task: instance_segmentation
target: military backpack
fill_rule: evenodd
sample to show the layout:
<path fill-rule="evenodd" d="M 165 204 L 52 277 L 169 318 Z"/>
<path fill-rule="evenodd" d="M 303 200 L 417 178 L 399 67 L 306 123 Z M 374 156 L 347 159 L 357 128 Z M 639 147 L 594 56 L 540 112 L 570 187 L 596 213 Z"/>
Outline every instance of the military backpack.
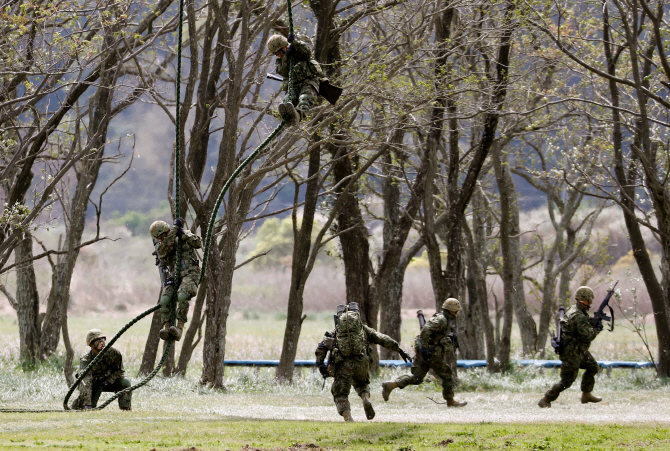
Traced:
<path fill-rule="evenodd" d="M 358 312 L 346 310 L 339 316 L 336 328 L 336 348 L 343 357 L 358 356 L 366 355 L 367 349 L 367 345 L 365 331 Z"/>

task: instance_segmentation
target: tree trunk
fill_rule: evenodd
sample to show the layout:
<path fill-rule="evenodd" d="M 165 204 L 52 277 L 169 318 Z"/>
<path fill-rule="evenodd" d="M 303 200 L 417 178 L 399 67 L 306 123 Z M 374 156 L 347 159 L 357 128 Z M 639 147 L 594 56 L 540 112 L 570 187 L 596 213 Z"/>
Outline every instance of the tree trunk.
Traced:
<path fill-rule="evenodd" d="M 500 199 L 501 216 L 500 221 L 500 237 L 502 256 L 502 272 L 501 277 L 503 282 L 505 302 L 509 299 L 514 307 L 521 336 L 523 355 L 531 355 L 536 352 L 537 332 L 535 322 L 527 308 L 523 281 L 522 277 L 523 265 L 520 239 L 521 233 L 518 201 L 519 197 L 515 187 L 509 167 L 508 158 L 495 144 L 492 149 L 492 158 Z"/>
<path fill-rule="evenodd" d="M 468 290 L 471 299 L 475 299 L 478 304 L 478 312 L 482 326 L 486 345 L 486 350 L 487 370 L 492 373 L 495 369 L 495 340 L 494 327 L 489 315 L 489 308 L 487 298 L 487 294 L 486 275 L 483 262 L 485 259 L 484 251 L 486 244 L 485 230 L 484 223 L 481 219 L 482 211 L 479 207 L 478 197 L 476 194 L 473 209 L 473 227 L 475 231 L 474 236 L 466 222 L 464 225 L 464 230 L 466 238 L 468 262 L 468 280 L 469 278 Z M 483 350 L 483 346 L 478 349 Z"/>
<path fill-rule="evenodd" d="M 670 377 L 670 295 L 667 277 L 670 259 L 670 242 L 666 239 L 662 239 L 664 272 L 663 286 L 657 278 L 638 223 L 635 216 L 635 183 L 631 182 L 636 180 L 637 174 L 635 170 L 635 157 L 630 163 L 628 175 L 625 168 L 622 143 L 623 137 L 621 126 L 622 122 L 619 109 L 620 105 L 618 86 L 613 79 L 608 80 L 612 104 L 613 138 L 615 173 L 620 190 L 620 201 L 623 207 L 623 214 L 635 259 L 650 297 L 653 309 L 658 341 L 658 376 Z M 610 28 L 608 12 L 606 6 L 603 11 L 604 27 L 604 37 L 603 41 L 609 75 L 616 75 L 616 63 L 610 43 Z M 666 237 L 670 231 L 670 225 L 658 218 L 658 226 Z M 656 210 L 667 207 L 656 202 L 654 206 Z M 639 142 L 634 144 L 639 149 Z M 647 185 L 651 181 L 647 177 Z M 647 102 L 642 103 L 643 108 Z"/>
<path fill-rule="evenodd" d="M 39 299 L 33 262 L 28 262 L 17 267 L 16 308 L 20 342 L 20 359 L 28 367 L 32 367 L 39 359 L 40 326 L 39 322 Z M 16 263 L 33 257 L 33 247 L 32 236 L 26 233 L 15 249 L 15 257 Z"/>
<path fill-rule="evenodd" d="M 276 379 L 282 382 L 291 382 L 294 374 L 294 363 L 303 320 L 303 301 L 304 289 L 309 273 L 306 269 L 310 253 L 314 220 L 317 205 L 320 182 L 319 178 L 321 153 L 320 146 L 311 151 L 309 156 L 308 175 L 303 212 L 299 230 L 297 212 L 299 185 L 295 185 L 295 196 L 292 216 L 294 241 L 291 278 L 291 284 L 289 294 L 287 316 L 282 350 L 278 367 L 276 371 Z"/>
<path fill-rule="evenodd" d="M 158 335 L 159 332 L 162 327 L 161 314 L 160 310 L 156 310 L 153 314 L 149 333 L 147 337 L 140 367 L 138 373 L 138 377 L 142 377 L 151 373 L 154 369 L 159 346 L 160 339 Z M 160 297 L 160 291 L 159 293 L 159 299 Z"/>
<path fill-rule="evenodd" d="M 173 374 L 185 377 L 188 364 L 195 348 L 199 343 L 201 339 L 200 335 L 204 318 L 203 317 L 203 309 L 204 303 L 207 293 L 207 285 L 202 283 L 199 287 L 194 308 L 191 317 L 190 324 L 182 340 L 182 346 L 180 352 L 178 363 Z M 198 334 L 198 339 L 194 341 L 196 334 Z"/>
<path fill-rule="evenodd" d="M 111 105 L 115 75 L 111 68 L 101 67 L 100 80 L 100 86 L 90 101 L 90 113 L 89 130 L 96 135 L 90 136 L 95 141 L 91 148 L 96 150 L 88 157 L 82 159 L 76 169 L 77 183 L 71 205 L 69 218 L 70 222 L 66 227 L 66 236 L 63 248 L 67 253 L 59 255 L 52 276 L 52 284 L 47 304 L 47 310 L 42 329 L 40 348 L 40 353 L 43 359 L 47 357 L 56 350 L 58 344 L 61 324 L 61 317 L 69 302 L 71 279 L 79 252 L 79 247 L 85 226 L 86 214 L 90 196 L 96 185 L 104 153 L 108 127 L 111 119 Z M 115 30 L 109 29 L 106 34 L 104 43 L 111 47 L 114 39 L 113 34 Z"/>

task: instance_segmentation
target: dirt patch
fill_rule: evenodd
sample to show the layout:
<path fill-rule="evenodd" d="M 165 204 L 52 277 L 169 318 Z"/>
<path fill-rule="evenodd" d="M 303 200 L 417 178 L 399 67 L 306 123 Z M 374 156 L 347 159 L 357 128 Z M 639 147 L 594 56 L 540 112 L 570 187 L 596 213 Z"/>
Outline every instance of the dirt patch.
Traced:
<path fill-rule="evenodd" d="M 436 445 L 444 447 L 447 446 L 452 443 L 454 443 L 454 440 L 452 439 L 445 439 L 447 440 L 443 440 Z"/>

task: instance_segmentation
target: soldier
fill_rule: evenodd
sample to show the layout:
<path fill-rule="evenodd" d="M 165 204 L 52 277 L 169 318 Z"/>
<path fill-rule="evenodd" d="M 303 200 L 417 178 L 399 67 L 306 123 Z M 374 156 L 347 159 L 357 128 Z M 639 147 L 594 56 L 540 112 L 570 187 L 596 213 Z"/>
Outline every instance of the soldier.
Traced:
<path fill-rule="evenodd" d="M 442 381 L 442 394 L 447 403 L 447 407 L 462 407 L 468 403 L 454 400 L 453 377 L 451 368 L 447 363 L 446 358 L 454 352 L 453 345 L 455 337 L 452 332 L 451 322 L 455 320 L 461 308 L 459 301 L 454 298 L 449 298 L 443 302 L 441 313 L 437 312 L 431 319 L 427 321 L 415 339 L 415 357 L 411 369 L 412 375 L 403 375 L 392 381 L 382 383 L 382 395 L 384 400 L 388 401 L 391 392 L 396 388 L 402 389 L 408 385 L 420 385 L 431 368 Z"/>
<path fill-rule="evenodd" d="M 164 283 L 162 295 L 160 299 L 163 328 L 159 333 L 160 339 L 167 340 L 171 337 L 176 341 L 180 340 L 189 309 L 189 300 L 196 294 L 200 278 L 200 270 L 198 257 L 195 250 L 201 248 L 201 238 L 183 227 L 183 222 L 182 218 L 177 218 L 172 227 L 163 221 L 156 221 L 150 225 L 150 234 L 157 244 L 156 251 L 159 259 L 169 270 L 173 276 L 166 279 Z M 181 253 L 181 281 L 177 293 L 178 298 L 177 319 L 177 326 L 170 326 L 170 303 L 174 290 L 174 276 L 176 272 L 177 244 L 178 239 L 182 242 Z"/>
<path fill-rule="evenodd" d="M 78 410 L 95 408 L 102 392 L 118 392 L 127 388 L 131 387 L 131 381 L 125 377 L 121 353 L 113 347 L 105 352 L 101 359 L 82 380 L 79 386 L 79 395 L 72 405 L 72 409 Z M 83 371 L 100 352 L 105 347 L 106 339 L 100 329 L 92 329 L 87 333 L 86 343 L 92 349 L 80 358 L 79 370 Z M 118 398 L 119 409 L 130 411 L 132 392 L 127 392 Z"/>
<path fill-rule="evenodd" d="M 331 390 L 338 413 L 348 422 L 353 421 L 348 397 L 352 385 L 362 400 L 367 419 L 374 419 L 375 413 L 370 398 L 369 381 L 370 383 L 369 367 L 371 352 L 371 344 L 378 344 L 386 348 L 398 352 L 405 360 L 409 359 L 409 355 L 403 351 L 395 340 L 365 325 L 361 321 L 357 302 L 352 302 L 346 307 L 338 310 L 339 315 L 335 329 L 326 333 L 316 349 L 316 363 L 323 377 L 334 376 L 334 381 Z M 323 362 L 330 350 L 331 354 L 327 364 Z"/>
<path fill-rule="evenodd" d="M 601 323 L 594 327 L 590 322 L 587 311 L 590 309 L 594 296 L 592 289 L 587 286 L 580 286 L 576 292 L 575 297 L 576 302 L 561 319 L 561 342 L 563 346 L 560 358 L 562 362 L 561 369 L 561 380 L 550 388 L 538 403 L 540 408 L 551 408 L 551 402 L 557 399 L 560 393 L 570 387 L 577 377 L 580 369 L 585 369 L 581 384 L 581 404 L 601 402 L 602 398 L 591 395 L 595 384 L 595 377 L 599 369 L 597 362 L 588 350 L 591 343 L 603 328 Z"/>
<path fill-rule="evenodd" d="M 303 119 L 311 107 L 315 105 L 318 98 L 320 81 L 326 78 L 319 64 L 312 57 L 312 52 L 308 44 L 296 39 L 293 35 L 289 35 L 288 39 L 281 35 L 272 35 L 267 42 L 268 50 L 277 57 L 275 62 L 276 72 L 284 78 L 281 89 L 287 93 L 289 86 L 290 55 L 294 55 L 293 88 L 291 94 L 294 104 L 286 102 L 279 105 L 279 112 L 282 117 L 287 119 L 289 126 L 295 125 Z"/>

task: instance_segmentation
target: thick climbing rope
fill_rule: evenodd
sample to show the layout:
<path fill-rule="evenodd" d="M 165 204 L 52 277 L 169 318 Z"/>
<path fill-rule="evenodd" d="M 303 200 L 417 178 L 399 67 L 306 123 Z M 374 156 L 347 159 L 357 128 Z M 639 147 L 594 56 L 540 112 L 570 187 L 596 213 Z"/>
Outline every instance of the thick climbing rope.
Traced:
<path fill-rule="evenodd" d="M 232 183 L 248 164 L 254 161 L 259 154 L 279 133 L 287 123 L 286 119 L 282 117 L 282 121 L 260 145 L 248 156 L 230 176 L 224 185 L 217 199 L 211 214 L 205 239 L 205 244 L 203 252 L 203 260 L 200 284 L 205 277 L 212 237 L 219 210 L 223 200 Z M 284 99 L 284 103 L 293 102 L 294 72 L 294 54 L 289 55 L 289 80 L 287 92 Z M 287 9 L 289 24 L 289 36 L 294 34 L 292 7 L 291 0 L 287 0 Z"/>
<path fill-rule="evenodd" d="M 177 65 L 175 119 L 175 215 L 180 217 L 180 187 L 181 153 L 181 89 L 182 49 L 184 5 L 184 0 L 179 0 L 179 7 Z M 75 389 L 95 365 L 122 334 L 138 321 L 161 307 L 160 303 L 142 313 L 125 325 L 97 355 L 78 377 L 69 389 L 63 402 L 63 408 L 69 411 L 68 400 Z M 167 359 L 174 343 L 174 339 L 168 339 L 162 357 L 151 373 L 144 379 L 137 384 L 120 391 L 92 410 L 101 410 L 121 396 L 145 385 L 156 375 Z M 175 263 L 176 271 L 170 304 L 170 324 L 172 327 L 175 323 L 177 295 L 178 289 L 181 282 L 181 239 L 177 239 L 176 259 Z"/>
<path fill-rule="evenodd" d="M 137 384 L 115 393 L 101 405 L 91 409 L 83 410 L 71 410 L 68 404 L 69 399 L 76 388 L 100 360 L 109 348 L 131 327 L 137 322 L 160 308 L 160 304 L 154 306 L 137 316 L 123 327 L 105 346 L 79 375 L 68 391 L 63 402 L 64 410 L 50 409 L 0 409 L 4 413 L 17 413 L 28 412 L 32 413 L 51 412 L 82 412 L 103 409 L 124 394 L 131 392 L 147 384 L 158 372 L 165 362 L 174 343 L 172 339 L 167 342 L 161 359 L 154 369 L 147 377 Z M 286 119 L 282 117 L 282 121 L 260 145 L 247 157 L 231 175 L 223 186 L 212 211 L 206 235 L 200 282 L 204 279 L 213 232 L 219 209 L 224 198 L 233 182 L 239 175 L 281 131 L 287 123 Z M 178 49 L 176 87 L 176 114 L 175 118 L 176 126 L 175 151 L 175 214 L 180 216 L 181 132 L 180 95 L 184 0 L 179 1 Z M 170 306 L 171 315 L 170 324 L 174 325 L 176 313 L 177 293 L 181 280 L 181 240 L 177 240 L 177 246 L 175 283 Z M 289 57 L 289 78 L 288 89 L 283 102 L 293 102 L 294 70 L 294 57 L 292 53 Z M 289 23 L 289 35 L 294 34 L 291 0 L 287 0 L 287 7 Z"/>

